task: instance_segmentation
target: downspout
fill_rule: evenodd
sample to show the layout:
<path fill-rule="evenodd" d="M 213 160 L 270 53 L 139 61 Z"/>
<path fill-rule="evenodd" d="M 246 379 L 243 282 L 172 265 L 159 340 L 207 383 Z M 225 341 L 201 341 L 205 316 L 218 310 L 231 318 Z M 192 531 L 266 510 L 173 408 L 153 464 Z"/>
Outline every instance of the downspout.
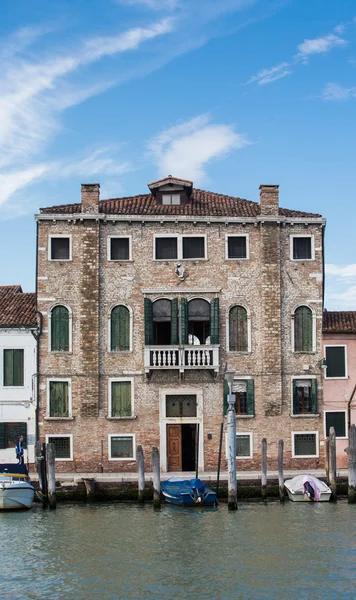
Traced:
<path fill-rule="evenodd" d="M 351 422 L 351 407 L 352 401 L 356 391 L 356 385 L 355 385 L 352 393 L 350 398 L 348 402 L 348 428 L 350 432 Z"/>

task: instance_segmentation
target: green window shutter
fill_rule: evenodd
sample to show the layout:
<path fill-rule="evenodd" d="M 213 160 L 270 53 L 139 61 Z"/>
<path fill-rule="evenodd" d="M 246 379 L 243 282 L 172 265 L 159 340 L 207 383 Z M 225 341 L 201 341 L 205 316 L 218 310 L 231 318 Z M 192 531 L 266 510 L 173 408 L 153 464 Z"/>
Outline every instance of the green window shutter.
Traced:
<path fill-rule="evenodd" d="M 216 298 L 211 301 L 210 310 L 210 332 L 211 344 L 219 344 L 219 298 Z"/>
<path fill-rule="evenodd" d="M 317 414 L 318 410 L 317 395 L 317 379 L 312 379 L 311 382 L 311 387 L 312 407 L 312 412 L 313 414 Z"/>
<path fill-rule="evenodd" d="M 227 414 L 228 408 L 228 404 L 227 397 L 229 393 L 229 386 L 226 380 L 224 380 L 223 399 L 223 414 L 224 416 Z"/>
<path fill-rule="evenodd" d="M 171 345 L 175 345 L 179 344 L 178 327 L 178 299 L 176 298 L 171 300 Z"/>
<path fill-rule="evenodd" d="M 4 449 L 6 448 L 5 439 L 5 428 L 6 424 L 4 423 L 0 423 L 0 449 Z"/>
<path fill-rule="evenodd" d="M 188 304 L 187 299 L 183 298 L 181 300 L 181 343 L 184 345 L 188 344 Z"/>
<path fill-rule="evenodd" d="M 26 450 L 27 446 L 27 424 L 25 423 L 20 423 L 20 435 L 22 435 L 24 439 L 23 442 L 23 446 Z"/>
<path fill-rule="evenodd" d="M 69 395 L 68 391 L 69 386 L 68 382 L 54 381 L 50 381 L 50 399 L 49 403 L 50 405 L 49 410 L 49 417 L 69 417 Z"/>
<path fill-rule="evenodd" d="M 116 306 L 111 312 L 111 338 L 110 347 L 111 351 L 128 351 L 130 348 L 130 314 L 128 308 L 124 306 Z"/>
<path fill-rule="evenodd" d="M 241 306 L 235 306 L 231 308 L 229 315 L 229 351 L 248 351 L 248 325 L 247 312 L 245 308 Z"/>
<path fill-rule="evenodd" d="M 55 306 L 51 312 L 51 351 L 69 351 L 69 312 L 67 308 L 63 306 Z"/>
<path fill-rule="evenodd" d="M 292 392 L 293 398 L 292 396 L 293 410 L 293 415 L 298 414 L 298 401 L 297 392 L 296 388 L 297 388 L 295 379 L 293 379 L 293 385 Z"/>
<path fill-rule="evenodd" d="M 18 386 L 20 387 L 24 385 L 24 349 L 4 349 L 4 386 Z"/>
<path fill-rule="evenodd" d="M 305 306 L 301 306 L 296 309 L 294 317 L 294 327 L 295 347 L 295 351 L 304 352 L 312 352 L 312 337 L 313 321 L 312 312 L 309 308 Z"/>
<path fill-rule="evenodd" d="M 152 301 L 146 297 L 144 300 L 144 312 L 145 334 L 145 346 L 153 345 L 154 343 L 153 315 L 153 310 Z"/>
<path fill-rule="evenodd" d="M 255 415 L 254 398 L 254 379 L 250 379 L 246 381 L 246 390 L 247 394 L 246 397 L 246 401 L 247 415 L 253 416 Z"/>
<path fill-rule="evenodd" d="M 112 382 L 111 387 L 111 417 L 123 417 L 132 415 L 131 390 L 131 382 L 126 382 L 123 381 L 119 382 Z"/>

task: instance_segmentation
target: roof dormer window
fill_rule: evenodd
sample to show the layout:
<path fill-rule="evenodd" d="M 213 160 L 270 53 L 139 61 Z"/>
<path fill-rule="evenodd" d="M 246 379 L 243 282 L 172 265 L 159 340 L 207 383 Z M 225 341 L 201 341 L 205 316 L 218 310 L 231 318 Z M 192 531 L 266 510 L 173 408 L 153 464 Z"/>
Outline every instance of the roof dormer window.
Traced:
<path fill-rule="evenodd" d="M 162 205 L 180 205 L 181 203 L 181 197 L 180 193 L 170 193 L 172 194 L 163 193 L 162 196 Z"/>

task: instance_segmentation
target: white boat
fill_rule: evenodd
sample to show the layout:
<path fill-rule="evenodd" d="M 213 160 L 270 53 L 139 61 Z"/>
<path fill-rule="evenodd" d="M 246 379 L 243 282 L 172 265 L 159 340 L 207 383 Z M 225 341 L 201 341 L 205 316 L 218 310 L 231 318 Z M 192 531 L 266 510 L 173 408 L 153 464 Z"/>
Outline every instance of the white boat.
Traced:
<path fill-rule="evenodd" d="M 323 482 L 317 478 L 311 475 L 305 475 L 298 475 L 291 479 L 285 481 L 284 485 L 288 493 L 289 499 L 295 502 L 320 502 L 329 501 L 331 494 L 331 489 Z"/>
<path fill-rule="evenodd" d="M 0 464 L 0 510 L 29 509 L 33 503 L 35 490 L 30 482 L 28 473 L 25 465 L 13 464 Z"/>

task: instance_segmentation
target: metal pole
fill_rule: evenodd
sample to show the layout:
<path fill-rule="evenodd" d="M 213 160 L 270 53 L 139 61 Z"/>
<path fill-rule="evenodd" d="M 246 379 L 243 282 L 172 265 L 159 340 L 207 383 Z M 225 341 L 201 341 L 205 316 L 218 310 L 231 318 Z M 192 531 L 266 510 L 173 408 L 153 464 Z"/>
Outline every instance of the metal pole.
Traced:
<path fill-rule="evenodd" d="M 227 423 L 227 439 L 228 461 L 228 510 L 237 510 L 237 489 L 236 466 L 236 425 L 235 402 L 235 394 L 229 393 L 227 397 L 228 402 Z"/>

